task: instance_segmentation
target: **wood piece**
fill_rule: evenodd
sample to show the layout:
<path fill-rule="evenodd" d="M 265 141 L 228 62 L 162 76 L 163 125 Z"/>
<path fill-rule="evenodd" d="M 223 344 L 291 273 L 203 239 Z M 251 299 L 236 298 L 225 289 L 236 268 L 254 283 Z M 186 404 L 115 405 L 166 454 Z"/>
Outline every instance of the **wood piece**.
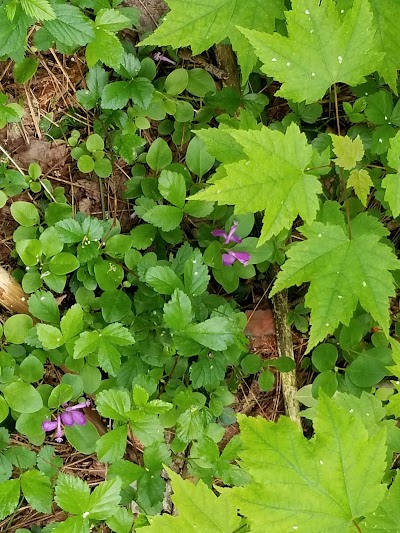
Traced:
<path fill-rule="evenodd" d="M 217 62 L 219 68 L 225 72 L 227 76 L 223 80 L 224 86 L 231 87 L 235 89 L 240 93 L 241 92 L 240 77 L 235 55 L 233 51 L 231 46 L 226 44 L 216 44 L 215 47 L 215 53 Z"/>
<path fill-rule="evenodd" d="M 287 322 L 288 308 L 288 298 L 287 291 L 283 290 L 272 297 L 274 307 L 277 347 L 278 353 L 280 357 L 284 356 L 289 357 L 295 361 L 293 346 L 291 329 Z M 300 408 L 298 400 L 296 398 L 297 388 L 296 369 L 290 372 L 283 372 L 280 374 L 281 378 L 283 398 L 284 398 L 285 411 L 287 415 L 292 420 L 301 427 Z"/>
<path fill-rule="evenodd" d="M 11 313 L 16 313 L 29 314 L 28 305 L 27 303 L 28 297 L 24 292 L 19 284 L 8 271 L 1 267 L 0 268 L 0 304 L 4 307 Z"/>

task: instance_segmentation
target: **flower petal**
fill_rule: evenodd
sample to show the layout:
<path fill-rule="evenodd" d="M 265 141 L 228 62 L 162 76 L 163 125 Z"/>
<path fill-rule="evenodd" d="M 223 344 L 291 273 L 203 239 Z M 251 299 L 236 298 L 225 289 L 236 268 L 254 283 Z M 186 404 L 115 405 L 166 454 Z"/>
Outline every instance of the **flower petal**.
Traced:
<path fill-rule="evenodd" d="M 73 411 L 71 414 L 73 418 L 73 422 L 78 425 L 80 425 L 82 426 L 86 424 L 86 418 L 84 414 L 82 412 L 78 411 Z"/>
<path fill-rule="evenodd" d="M 85 401 L 80 403 L 73 406 L 68 406 L 66 409 L 67 412 L 73 411 L 79 409 L 77 410 L 88 407 L 92 404 L 91 403 L 90 399 L 86 399 Z"/>
<path fill-rule="evenodd" d="M 223 264 L 226 266 L 230 266 L 234 263 L 235 259 L 235 257 L 234 257 L 228 253 L 229 254 L 223 254 L 222 256 Z"/>
<path fill-rule="evenodd" d="M 227 237 L 227 235 L 225 231 L 221 229 L 216 229 L 211 232 L 212 235 L 218 237 L 223 237 L 225 240 Z"/>
<path fill-rule="evenodd" d="M 74 419 L 71 412 L 64 412 L 59 416 L 61 416 L 61 420 L 64 425 L 69 426 L 73 426 L 74 424 Z"/>
<path fill-rule="evenodd" d="M 228 250 L 228 254 L 232 256 L 245 266 L 247 266 L 248 263 L 250 259 L 250 254 L 246 252 L 234 252 L 230 250 L 229 252 Z"/>
<path fill-rule="evenodd" d="M 58 423 L 57 420 L 45 420 L 42 424 L 41 426 L 44 431 L 47 432 L 53 431 L 57 427 Z"/>

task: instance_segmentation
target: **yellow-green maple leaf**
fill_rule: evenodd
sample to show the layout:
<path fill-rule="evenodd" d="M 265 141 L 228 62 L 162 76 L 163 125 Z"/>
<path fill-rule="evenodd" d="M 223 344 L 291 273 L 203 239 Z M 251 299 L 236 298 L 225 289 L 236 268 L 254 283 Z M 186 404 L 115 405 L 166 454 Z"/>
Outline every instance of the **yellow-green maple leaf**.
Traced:
<path fill-rule="evenodd" d="M 375 31 L 371 9 L 368 0 L 355 0 L 351 9 L 341 15 L 333 0 L 292 0 L 292 10 L 286 12 L 288 38 L 277 33 L 271 35 L 243 28 L 242 32 L 249 40 L 263 64 L 262 71 L 281 82 L 282 86 L 276 94 L 297 102 L 305 101 L 311 103 L 321 99 L 333 83 L 342 82 L 351 85 L 357 85 L 363 82 L 365 76 L 375 71 L 384 54 L 376 50 Z"/>
<path fill-rule="evenodd" d="M 347 188 L 353 187 L 356 194 L 359 199 L 364 206 L 368 205 L 367 204 L 367 198 L 369 194 L 370 189 L 373 185 L 372 180 L 367 170 L 363 169 L 359 170 L 355 169 L 350 172 L 349 177 L 347 181 Z"/>
<path fill-rule="evenodd" d="M 284 0 L 248 0 L 244 1 L 232 0 L 181 0 L 166 0 L 170 10 L 163 22 L 154 33 L 142 41 L 141 45 L 171 46 L 175 48 L 186 46 L 191 46 L 193 53 L 198 54 L 229 37 L 241 67 L 243 81 L 246 81 L 256 62 L 256 57 L 252 48 L 241 32 L 237 30 L 237 25 L 266 32 L 273 32 L 275 27 L 275 18 L 283 19 Z"/>
<path fill-rule="evenodd" d="M 306 136 L 300 132 L 298 126 L 292 123 L 285 133 L 264 127 L 260 130 L 215 130 L 212 137 L 215 144 L 220 134 L 225 140 L 227 134 L 239 145 L 243 148 L 243 159 L 223 165 L 221 173 L 226 176 L 219 179 L 208 188 L 196 194 L 189 199 L 217 201 L 220 205 L 229 204 L 235 206 L 235 213 L 240 214 L 252 212 L 264 211 L 263 226 L 260 239 L 260 245 L 285 228 L 290 228 L 298 214 L 309 224 L 314 220 L 319 206 L 318 197 L 322 190 L 318 176 L 309 173 L 308 169 L 313 153 L 312 147 L 307 142 Z M 239 152 L 235 150 L 236 157 L 241 157 Z M 208 146 L 206 138 L 200 134 Z"/>
<path fill-rule="evenodd" d="M 351 221 L 351 239 L 342 227 L 315 222 L 312 226 L 300 228 L 300 232 L 307 238 L 303 242 L 294 244 L 287 253 L 288 258 L 278 275 L 272 290 L 271 296 L 285 288 L 310 282 L 310 286 L 305 299 L 305 305 L 311 309 L 311 332 L 307 351 L 333 333 L 340 323 L 348 325 L 359 303 L 370 314 L 388 336 L 390 322 L 389 305 L 389 298 L 395 296 L 395 286 L 393 277 L 389 271 L 399 269 L 400 263 L 390 247 L 379 241 L 389 233 L 380 222 L 364 213 L 359 215 Z"/>
<path fill-rule="evenodd" d="M 384 200 L 388 203 L 394 217 L 400 216 L 400 130 L 390 141 L 390 147 L 387 154 L 387 158 L 389 166 L 397 170 L 397 174 L 387 174 L 382 181 L 382 186 L 385 190 Z"/>
<path fill-rule="evenodd" d="M 346 136 L 342 137 L 337 135 L 331 134 L 334 152 L 337 157 L 334 161 L 340 167 L 346 170 L 351 170 L 356 166 L 357 162 L 361 160 L 364 155 L 364 147 L 361 138 L 358 136 L 353 140 Z"/>

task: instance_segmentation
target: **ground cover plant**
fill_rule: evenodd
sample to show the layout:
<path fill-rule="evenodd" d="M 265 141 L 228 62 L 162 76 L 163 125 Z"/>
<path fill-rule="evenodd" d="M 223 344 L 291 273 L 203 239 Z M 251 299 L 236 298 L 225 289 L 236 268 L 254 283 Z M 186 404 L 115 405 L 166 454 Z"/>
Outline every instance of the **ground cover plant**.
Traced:
<path fill-rule="evenodd" d="M 160 21 L 148 2 L 0 0 L 0 203 L 2 219 L 0 302 L 6 309 L 0 319 L 0 530 L 37 533 L 106 531 L 181 532 L 339 532 L 400 531 L 398 462 L 400 402 L 399 283 L 400 148 L 399 35 L 393 23 L 400 10 L 397 0 L 252 0 L 243 4 L 230 0 L 170 0 L 154 3 L 166 14 Z M 151 31 L 142 20 L 154 23 Z"/>

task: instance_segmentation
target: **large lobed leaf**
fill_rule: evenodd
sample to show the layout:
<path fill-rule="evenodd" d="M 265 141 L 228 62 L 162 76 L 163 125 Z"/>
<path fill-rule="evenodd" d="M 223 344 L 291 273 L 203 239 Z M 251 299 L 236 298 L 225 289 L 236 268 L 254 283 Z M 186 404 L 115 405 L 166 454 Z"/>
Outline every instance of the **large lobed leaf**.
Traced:
<path fill-rule="evenodd" d="M 170 46 L 177 48 L 191 45 L 194 54 L 199 54 L 228 37 L 237 53 L 242 72 L 243 80 L 245 82 L 256 62 L 256 57 L 251 47 L 244 37 L 237 29 L 237 25 L 266 32 L 273 32 L 275 27 L 275 18 L 283 19 L 284 0 L 248 0 L 244 2 L 236 0 L 187 0 L 167 0 L 170 10 L 160 27 L 156 29 L 154 33 L 142 41 L 143 45 Z"/>
<path fill-rule="evenodd" d="M 301 232 L 307 239 L 291 247 L 288 252 L 288 259 L 284 264 L 271 292 L 271 296 L 283 289 L 310 281 L 310 286 L 304 304 L 311 309 L 311 333 L 308 345 L 308 351 L 330 334 L 334 332 L 339 323 L 348 324 L 359 302 L 376 321 L 387 335 L 390 322 L 388 298 L 395 295 L 393 276 L 389 271 L 399 269 L 400 265 L 391 248 L 380 240 L 389 233 L 380 222 L 364 213 L 351 220 L 351 239 L 341 226 L 331 225 L 316 222 L 311 226 L 300 228 Z"/>
<path fill-rule="evenodd" d="M 286 417 L 281 417 L 277 423 L 269 422 L 260 417 L 256 418 L 240 416 L 239 420 L 244 449 L 240 454 L 243 468 L 252 475 L 254 482 L 242 488 L 233 488 L 231 494 L 233 503 L 238 505 L 240 512 L 248 518 L 252 533 L 278 533 L 296 531 L 341 533 L 361 530 L 354 525 L 362 517 L 375 511 L 385 494 L 386 487 L 380 483 L 385 469 L 386 437 L 384 428 L 370 437 L 359 416 L 324 396 L 319 400 L 314 421 L 315 436 L 308 441 L 297 426 Z"/>
<path fill-rule="evenodd" d="M 308 166 L 312 157 L 312 147 L 307 142 L 306 137 L 295 124 L 291 124 L 285 134 L 264 127 L 260 130 L 214 130 L 213 135 L 200 134 L 211 150 L 220 136 L 226 142 L 227 134 L 243 149 L 244 157 L 224 165 L 223 170 L 226 176 L 218 180 L 210 187 L 195 194 L 189 199 L 216 201 L 220 204 L 234 204 L 237 215 L 252 212 L 265 211 L 260 241 L 260 245 L 285 228 L 290 228 L 298 214 L 309 224 L 314 220 L 319 206 L 318 197 L 322 190 L 318 176 L 308 173 Z M 236 158 L 241 153 L 235 150 Z"/>
<path fill-rule="evenodd" d="M 333 0 L 292 0 L 292 10 L 286 12 L 288 38 L 277 33 L 272 35 L 244 27 L 240 30 L 248 39 L 263 64 L 262 71 L 283 83 L 277 94 L 296 102 L 304 101 L 311 103 L 321 99 L 330 86 L 337 82 L 341 82 L 351 85 L 357 85 L 363 82 L 366 75 L 374 72 L 385 55 L 377 49 L 372 13 L 369 2 L 365 0 L 355 0 L 350 10 L 339 10 Z"/>

